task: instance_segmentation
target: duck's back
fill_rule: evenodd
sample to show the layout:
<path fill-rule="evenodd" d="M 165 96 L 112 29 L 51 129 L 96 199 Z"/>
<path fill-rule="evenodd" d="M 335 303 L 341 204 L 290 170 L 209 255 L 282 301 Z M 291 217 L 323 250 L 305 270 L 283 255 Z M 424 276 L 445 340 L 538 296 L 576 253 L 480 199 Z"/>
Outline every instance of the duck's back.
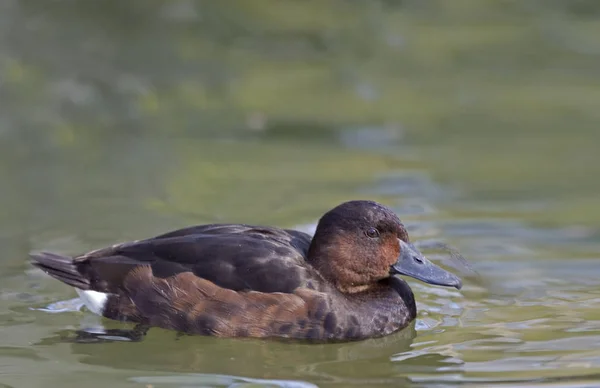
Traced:
<path fill-rule="evenodd" d="M 281 292 L 289 293 L 307 282 L 315 273 L 306 261 L 306 257 L 311 239 L 309 235 L 298 231 L 238 224 L 212 224 L 188 227 L 148 239 L 125 243 L 94 251 L 75 258 L 74 262 L 83 271 L 90 271 L 90 279 L 98 279 L 98 283 L 91 288 L 114 294 L 121 285 L 122 277 L 133 268 L 142 265 L 151 265 L 153 276 L 165 278 L 184 272 L 191 272 L 197 277 L 211 281 L 220 287 L 237 291 Z"/>

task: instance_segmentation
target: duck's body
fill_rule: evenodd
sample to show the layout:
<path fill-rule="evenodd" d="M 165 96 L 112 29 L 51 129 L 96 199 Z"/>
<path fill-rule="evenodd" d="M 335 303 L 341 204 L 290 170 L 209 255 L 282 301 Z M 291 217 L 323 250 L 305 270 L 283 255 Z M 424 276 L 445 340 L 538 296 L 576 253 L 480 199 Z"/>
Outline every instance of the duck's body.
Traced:
<path fill-rule="evenodd" d="M 365 240 L 363 245 L 357 244 L 347 233 L 354 222 L 361 231 L 360 219 L 354 221 L 355 214 L 335 211 L 344 204 L 327 214 L 321 221 L 314 238 L 302 232 L 287 229 L 235 224 L 203 225 L 178 230 L 149 239 L 119 244 L 72 258 L 49 253 L 33 254 L 34 264 L 52 276 L 76 288 L 89 310 L 109 318 L 171 329 L 187 333 L 228 337 L 277 337 L 319 340 L 353 340 L 390 334 L 408 325 L 417 316 L 414 296 L 407 283 L 398 277 L 389 276 L 390 265 L 395 265 L 402 246 L 395 232 L 388 245 L 379 241 Z M 346 202 L 346 210 L 361 211 L 366 204 L 380 212 L 382 206 L 366 201 Z M 383 214 L 377 239 L 383 239 L 389 214 Z M 379 251 L 369 252 L 375 246 Z"/>

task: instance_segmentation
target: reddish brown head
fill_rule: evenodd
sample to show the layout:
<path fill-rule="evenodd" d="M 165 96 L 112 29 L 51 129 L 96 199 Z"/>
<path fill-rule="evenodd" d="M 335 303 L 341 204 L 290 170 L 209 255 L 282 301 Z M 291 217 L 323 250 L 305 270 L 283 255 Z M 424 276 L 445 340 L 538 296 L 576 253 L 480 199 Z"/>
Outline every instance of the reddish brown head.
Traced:
<path fill-rule="evenodd" d="M 429 283 L 460 288 L 462 283 L 459 278 L 428 261 L 410 242 L 408 234 L 403 224 L 392 210 L 373 201 L 359 200 L 342 203 L 328 212 L 320 219 L 308 253 L 308 259 L 326 279 L 333 283 L 340 291 L 348 293 L 359 292 L 394 274 L 403 274 Z"/>

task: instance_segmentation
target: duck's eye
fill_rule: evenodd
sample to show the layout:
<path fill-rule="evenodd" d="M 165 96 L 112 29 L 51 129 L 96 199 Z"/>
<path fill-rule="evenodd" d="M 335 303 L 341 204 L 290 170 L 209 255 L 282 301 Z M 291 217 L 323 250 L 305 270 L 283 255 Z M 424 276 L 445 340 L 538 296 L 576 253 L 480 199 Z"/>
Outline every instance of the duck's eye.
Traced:
<path fill-rule="evenodd" d="M 370 238 L 375 238 L 379 237 L 379 231 L 375 228 L 370 228 L 366 230 L 365 234 Z"/>

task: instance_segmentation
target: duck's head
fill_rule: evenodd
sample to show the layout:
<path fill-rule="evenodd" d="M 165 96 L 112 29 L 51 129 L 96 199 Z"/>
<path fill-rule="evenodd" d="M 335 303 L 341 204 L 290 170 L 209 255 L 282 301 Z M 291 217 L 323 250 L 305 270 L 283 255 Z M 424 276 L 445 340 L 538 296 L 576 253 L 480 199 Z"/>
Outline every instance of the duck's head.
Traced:
<path fill-rule="evenodd" d="M 453 287 L 460 289 L 462 285 L 461 279 L 429 261 L 410 241 L 405 227 L 397 216 L 391 209 L 372 201 L 358 200 L 343 203 L 323 215 L 319 222 L 308 253 L 308 258 L 318 269 L 322 275 L 342 292 L 353 293 L 364 290 L 384 279 L 397 274 L 408 276 L 430 284 Z"/>

